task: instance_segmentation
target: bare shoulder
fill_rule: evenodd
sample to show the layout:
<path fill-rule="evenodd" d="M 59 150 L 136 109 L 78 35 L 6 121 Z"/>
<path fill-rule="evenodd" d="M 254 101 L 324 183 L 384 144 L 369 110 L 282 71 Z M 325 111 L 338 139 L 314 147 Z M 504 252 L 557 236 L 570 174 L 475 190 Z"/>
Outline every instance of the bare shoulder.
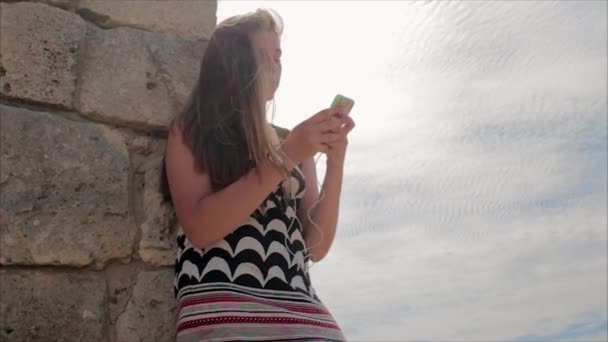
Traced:
<path fill-rule="evenodd" d="M 211 193 L 211 184 L 209 175 L 205 173 L 197 171 L 195 165 L 195 160 L 192 152 L 185 142 L 180 127 L 176 124 L 172 124 L 169 128 L 165 158 L 167 177 L 172 199 L 178 215 L 187 213 L 190 209 L 194 208 L 198 201 Z"/>

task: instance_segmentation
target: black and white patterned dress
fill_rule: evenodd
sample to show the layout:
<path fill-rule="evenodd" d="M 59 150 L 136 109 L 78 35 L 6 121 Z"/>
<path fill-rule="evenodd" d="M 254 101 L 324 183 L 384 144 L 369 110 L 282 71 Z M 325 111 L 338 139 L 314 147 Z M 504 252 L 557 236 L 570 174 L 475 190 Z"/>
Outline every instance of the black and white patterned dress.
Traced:
<path fill-rule="evenodd" d="M 175 291 L 178 304 L 177 341 L 341 341 L 345 339 L 333 317 L 315 293 L 308 270 L 308 258 L 302 228 L 296 214 L 296 208 L 300 208 L 305 189 L 305 180 L 300 168 L 296 166 L 288 179 L 278 185 L 249 216 L 232 232 L 216 243 L 203 249 L 195 248 L 180 228 L 177 235 L 178 248 L 175 266 Z"/>

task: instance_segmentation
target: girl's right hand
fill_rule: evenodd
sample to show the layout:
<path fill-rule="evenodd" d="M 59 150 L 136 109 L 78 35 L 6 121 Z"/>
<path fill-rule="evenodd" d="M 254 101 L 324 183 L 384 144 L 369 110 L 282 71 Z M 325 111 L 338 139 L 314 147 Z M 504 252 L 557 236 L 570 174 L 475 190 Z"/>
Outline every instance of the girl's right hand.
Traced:
<path fill-rule="evenodd" d="M 340 127 L 346 123 L 346 119 L 336 116 L 343 110 L 339 107 L 333 107 L 321 111 L 302 122 L 292 129 L 285 139 L 282 146 L 283 151 L 293 163 L 299 164 L 305 160 L 312 157 L 318 152 L 326 152 L 328 148 L 327 144 L 333 143 L 343 138 L 344 133 L 337 133 L 341 132 Z"/>

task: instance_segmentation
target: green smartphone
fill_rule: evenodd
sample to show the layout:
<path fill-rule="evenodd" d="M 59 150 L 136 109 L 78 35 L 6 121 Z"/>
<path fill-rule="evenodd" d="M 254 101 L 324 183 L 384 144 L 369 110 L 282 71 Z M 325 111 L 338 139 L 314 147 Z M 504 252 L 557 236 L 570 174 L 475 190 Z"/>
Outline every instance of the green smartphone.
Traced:
<path fill-rule="evenodd" d="M 345 96 L 339 94 L 337 95 L 336 95 L 331 105 L 332 108 L 338 105 L 342 105 L 345 110 L 345 114 L 348 115 L 353 107 L 354 105 L 354 100 L 351 99 Z"/>

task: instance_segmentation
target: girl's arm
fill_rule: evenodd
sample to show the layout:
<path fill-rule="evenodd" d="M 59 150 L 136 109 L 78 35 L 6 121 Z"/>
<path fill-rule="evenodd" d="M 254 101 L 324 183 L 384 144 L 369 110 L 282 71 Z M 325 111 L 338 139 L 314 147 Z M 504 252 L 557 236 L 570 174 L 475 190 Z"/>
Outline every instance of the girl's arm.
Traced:
<path fill-rule="evenodd" d="M 322 187 L 323 197 L 321 201 L 313 206 L 318 199 L 316 168 L 312 158 L 306 160 L 303 166 L 303 171 L 306 180 L 307 188 L 299 218 L 304 222 L 304 238 L 313 261 L 319 261 L 327 254 L 335 236 L 339 213 L 339 204 L 342 185 L 345 156 L 348 143 L 347 134 L 356 126 L 351 117 L 340 113 L 338 115 L 345 124 L 339 126 L 338 131 L 341 138 L 327 145 L 326 153 L 327 159 L 327 167 Z M 308 219 L 308 211 L 312 207 L 311 213 L 312 223 Z"/>
<path fill-rule="evenodd" d="M 212 193 L 210 178 L 208 174 L 195 171 L 194 164 L 194 158 L 176 130 L 171 130 L 167 141 L 166 158 L 167 177 L 169 182 L 173 202 L 179 222 L 189 241 L 197 248 L 202 248 L 224 237 L 230 233 L 255 210 L 271 191 L 273 191 L 282 179 L 280 172 L 267 160 L 251 170 L 232 184 L 219 191 Z M 260 169 L 261 179 L 255 174 L 256 168 Z"/>
<path fill-rule="evenodd" d="M 171 126 L 167 143 L 165 159 L 168 183 L 179 223 L 190 241 L 195 247 L 202 248 L 221 239 L 236 229 L 282 181 L 282 176 L 270 160 L 266 159 L 230 185 L 216 192 L 212 192 L 209 174 L 197 172 L 191 151 L 184 142 L 177 126 Z M 281 146 L 289 169 L 293 169 L 297 163 L 309 158 L 328 144 L 344 138 L 341 134 L 332 132 L 339 128 L 345 122 L 334 117 L 338 109 L 330 108 L 317 113 L 294 128 Z M 257 177 L 256 170 L 260 172 L 262 178 Z"/>
<path fill-rule="evenodd" d="M 328 166 L 322 187 L 324 194 L 323 199 L 315 205 L 319 198 L 319 194 L 315 164 L 312 157 L 303 163 L 302 168 L 306 183 L 306 191 L 302 203 L 302 207 L 298 209 L 298 216 L 303 225 L 304 238 L 312 260 L 317 262 L 324 258 L 328 252 L 334 239 L 338 220 L 339 210 L 339 203 L 342 184 L 343 172 L 343 168 L 339 165 L 328 163 Z M 317 227 L 310 222 L 308 218 L 308 214 L 311 207 L 310 216 Z"/>

